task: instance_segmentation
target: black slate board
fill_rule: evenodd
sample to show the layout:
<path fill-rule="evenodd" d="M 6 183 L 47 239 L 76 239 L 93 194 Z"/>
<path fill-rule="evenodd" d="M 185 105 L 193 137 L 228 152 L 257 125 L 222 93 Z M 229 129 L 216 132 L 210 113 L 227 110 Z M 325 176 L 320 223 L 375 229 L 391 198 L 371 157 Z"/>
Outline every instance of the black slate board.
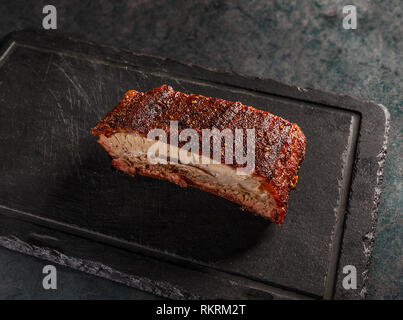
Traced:
<path fill-rule="evenodd" d="M 24 31 L 10 34 L 2 43 L 0 58 L 0 245 L 15 250 L 117 281 L 170 298 L 359 298 L 365 296 L 366 274 L 370 259 L 387 137 L 388 115 L 384 107 L 367 101 L 285 85 L 271 80 L 255 79 L 214 71 L 161 58 L 146 56 L 110 47 L 100 46 L 54 35 Z M 192 188 L 184 189 L 169 183 L 139 176 L 134 179 L 112 169 L 110 159 L 89 131 L 121 98 L 128 89 L 145 91 L 165 83 L 177 90 L 240 101 L 285 118 L 300 125 L 307 138 L 306 158 L 301 168 L 297 190 L 291 194 L 288 215 L 283 226 L 279 227 L 240 209 L 228 201 Z M 341 285 L 343 265 L 356 265 L 358 276 L 358 289 L 346 291 Z"/>

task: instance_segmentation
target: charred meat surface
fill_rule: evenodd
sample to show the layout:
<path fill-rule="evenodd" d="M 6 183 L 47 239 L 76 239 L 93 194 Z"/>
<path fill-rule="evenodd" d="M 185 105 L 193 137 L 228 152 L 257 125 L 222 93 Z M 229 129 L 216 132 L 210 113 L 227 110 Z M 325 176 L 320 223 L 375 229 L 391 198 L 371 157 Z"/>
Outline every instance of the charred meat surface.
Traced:
<path fill-rule="evenodd" d="M 193 186 L 220 196 L 237 203 L 250 211 L 258 214 L 278 224 L 284 221 L 290 189 L 294 189 L 297 182 L 297 172 L 305 154 L 305 136 L 297 125 L 274 115 L 237 102 L 232 102 L 217 98 L 179 92 L 166 84 L 144 93 L 133 90 L 127 92 L 119 104 L 106 115 L 92 130 L 92 134 L 98 137 L 98 141 L 112 157 L 114 167 L 131 175 L 139 174 L 156 178 L 168 180 L 183 187 Z M 220 132 L 227 129 L 233 132 L 240 129 L 254 129 L 254 170 L 247 174 L 239 175 L 237 169 L 243 166 L 234 161 L 229 164 L 225 159 L 225 152 L 221 153 L 221 161 L 207 164 L 201 162 L 185 164 L 180 161 L 164 163 L 151 163 L 146 153 L 154 143 L 164 143 L 147 138 L 148 133 L 154 129 L 160 129 L 167 133 L 166 147 L 172 154 L 178 154 L 187 141 L 181 141 L 174 145 L 170 141 L 173 120 L 177 123 L 179 135 L 184 129 L 192 129 L 200 134 L 200 145 L 203 129 L 217 128 Z M 200 159 L 206 156 L 200 148 L 199 155 Z M 210 150 L 212 155 L 214 150 L 212 145 Z"/>

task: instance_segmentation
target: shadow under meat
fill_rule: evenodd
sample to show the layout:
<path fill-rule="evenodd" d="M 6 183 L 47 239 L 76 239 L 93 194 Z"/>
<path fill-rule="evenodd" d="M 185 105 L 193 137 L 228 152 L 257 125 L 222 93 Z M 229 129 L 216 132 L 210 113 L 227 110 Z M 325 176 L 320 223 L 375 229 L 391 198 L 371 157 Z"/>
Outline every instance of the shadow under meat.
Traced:
<path fill-rule="evenodd" d="M 239 206 L 219 197 L 194 188 L 181 188 L 171 183 L 137 175 L 133 178 L 112 168 L 111 159 L 96 142 L 94 137 L 89 137 L 93 140 L 87 147 L 81 146 L 79 151 L 81 155 L 73 165 L 63 170 L 65 176 L 57 180 L 56 186 L 48 186 L 53 189 L 47 190 L 46 208 L 54 219 L 120 239 L 183 257 L 204 262 L 218 261 L 244 252 L 258 243 L 263 232 L 271 226 L 270 222 L 249 212 L 241 210 Z"/>

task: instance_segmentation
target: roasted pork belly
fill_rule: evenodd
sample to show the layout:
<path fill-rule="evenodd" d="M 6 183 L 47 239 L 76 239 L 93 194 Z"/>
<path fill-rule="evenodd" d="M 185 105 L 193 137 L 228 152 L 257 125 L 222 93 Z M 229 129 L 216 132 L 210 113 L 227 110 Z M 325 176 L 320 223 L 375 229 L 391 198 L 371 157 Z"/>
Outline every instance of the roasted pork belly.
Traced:
<path fill-rule="evenodd" d="M 297 125 L 272 114 L 235 102 L 193 94 L 188 94 L 175 91 L 167 84 L 144 93 L 133 90 L 126 93 L 120 103 L 105 116 L 92 130 L 93 135 L 98 136 L 98 141 L 113 158 L 113 166 L 133 176 L 137 173 L 146 176 L 168 180 L 182 187 L 192 186 L 217 195 L 237 203 L 246 209 L 279 224 L 284 221 L 290 189 L 294 189 L 298 179 L 297 172 L 305 154 L 305 136 Z M 213 135 L 203 141 L 205 132 L 225 134 L 217 136 Z M 165 136 L 159 135 L 157 139 L 149 132 L 166 133 Z M 248 140 L 253 135 L 253 146 Z M 248 165 L 250 157 L 253 166 Z M 207 140 L 212 143 L 205 144 Z"/>

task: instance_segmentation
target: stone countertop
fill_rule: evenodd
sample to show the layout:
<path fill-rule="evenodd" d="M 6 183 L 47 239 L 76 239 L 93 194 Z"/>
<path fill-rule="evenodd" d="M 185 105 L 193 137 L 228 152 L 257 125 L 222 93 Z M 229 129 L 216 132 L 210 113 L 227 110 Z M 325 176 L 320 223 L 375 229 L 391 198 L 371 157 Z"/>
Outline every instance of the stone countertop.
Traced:
<path fill-rule="evenodd" d="M 321 0 L 303 1 L 292 0 L 284 1 L 187 1 L 183 0 L 161 1 L 138 0 L 115 3 L 111 1 L 52 1 L 57 9 L 58 19 L 57 32 L 70 34 L 76 38 L 110 45 L 247 75 L 268 78 L 304 87 L 349 94 L 385 105 L 391 114 L 391 123 L 388 153 L 384 175 L 373 258 L 369 273 L 368 298 L 403 299 L 402 208 L 403 143 L 402 139 L 403 107 L 402 99 L 403 85 L 403 32 L 401 0 L 386 0 L 374 1 L 366 0 L 344 1 Z M 46 292 L 42 289 L 40 269 L 45 262 L 0 248 L 0 298 L 130 298 L 137 299 L 154 297 L 137 290 L 61 267 L 59 275 L 67 285 L 67 289 Z M 12 31 L 24 29 L 42 29 L 42 9 L 49 1 L 37 1 L 28 4 L 24 1 L 2 1 L 0 15 L 0 39 Z M 342 6 L 352 4 L 357 6 L 358 25 L 356 30 L 345 30 L 342 26 L 343 17 Z M 35 268 L 39 270 L 37 278 L 30 275 Z"/>

